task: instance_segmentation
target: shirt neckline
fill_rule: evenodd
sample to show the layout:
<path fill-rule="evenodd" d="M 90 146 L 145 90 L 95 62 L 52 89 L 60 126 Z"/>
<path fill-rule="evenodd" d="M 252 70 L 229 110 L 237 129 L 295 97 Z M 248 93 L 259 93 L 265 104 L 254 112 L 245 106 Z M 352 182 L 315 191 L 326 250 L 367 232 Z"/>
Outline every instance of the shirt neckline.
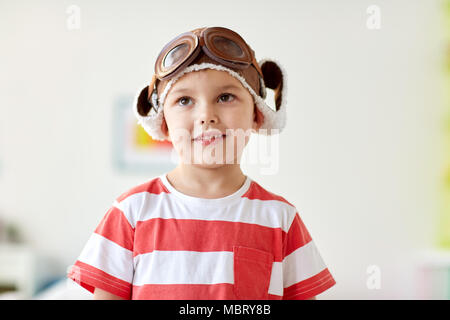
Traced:
<path fill-rule="evenodd" d="M 182 200 L 194 205 L 205 206 L 218 206 L 229 205 L 240 199 L 247 191 L 249 189 L 252 179 L 246 175 L 245 176 L 246 178 L 243 184 L 238 190 L 231 194 L 227 196 L 219 198 L 203 198 L 191 196 L 183 193 L 174 188 L 167 178 L 167 172 L 159 176 L 160 179 L 164 185 L 169 191 L 173 195 Z"/>

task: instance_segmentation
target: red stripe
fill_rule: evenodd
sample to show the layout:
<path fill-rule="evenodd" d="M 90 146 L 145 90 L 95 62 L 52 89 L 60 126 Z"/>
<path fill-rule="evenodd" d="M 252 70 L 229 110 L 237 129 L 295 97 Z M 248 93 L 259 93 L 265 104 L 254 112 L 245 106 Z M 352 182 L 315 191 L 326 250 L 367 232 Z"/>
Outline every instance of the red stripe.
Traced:
<path fill-rule="evenodd" d="M 250 186 L 248 190 L 242 197 L 245 197 L 251 200 L 255 199 L 260 200 L 275 200 L 283 202 L 288 204 L 294 207 L 294 206 L 285 199 L 282 197 L 266 190 L 257 183 L 254 181 L 252 181 Z"/>
<path fill-rule="evenodd" d="M 285 240 L 285 245 L 283 246 L 284 250 L 283 255 L 283 259 L 291 253 L 297 249 L 310 242 L 312 239 L 306 227 L 297 212 L 290 227 Z"/>
<path fill-rule="evenodd" d="M 290 286 L 284 289 L 283 300 L 301 300 L 308 299 L 321 293 L 336 284 L 336 282 L 327 268 L 324 269 L 324 270 L 314 276 Z"/>
<path fill-rule="evenodd" d="M 234 284 L 222 283 L 220 284 L 163 284 L 153 285 L 133 286 L 132 300 L 139 300 L 147 299 L 151 300 L 210 300 L 212 296 L 216 300 L 237 300 L 233 290 Z M 268 300 L 281 300 L 282 296 L 268 294 Z"/>
<path fill-rule="evenodd" d="M 121 210 L 115 207 L 111 207 L 102 219 L 100 223 L 97 227 L 94 232 L 106 238 L 131 251 L 133 250 L 134 234 L 134 230 L 125 216 Z"/>
<path fill-rule="evenodd" d="M 140 185 L 136 186 L 119 196 L 116 200 L 119 202 L 134 194 L 145 192 L 156 194 L 160 194 L 164 192 L 166 193 L 170 193 L 169 191 L 164 185 L 160 179 L 161 178 L 155 178 L 153 179 Z"/>
<path fill-rule="evenodd" d="M 86 289 L 93 293 L 95 288 L 99 288 L 106 291 L 125 299 L 130 299 L 131 293 L 131 284 L 113 276 L 101 270 L 90 265 L 84 263 L 80 261 L 76 261 L 75 265 L 73 265 L 69 273 L 68 272 L 68 277 Z"/>
<path fill-rule="evenodd" d="M 204 252 L 219 251 L 233 251 L 233 246 L 245 246 L 273 253 L 275 261 L 282 262 L 282 247 L 275 245 L 283 242 L 286 233 L 280 228 L 272 228 L 255 224 L 239 222 L 198 220 L 188 219 L 168 219 L 155 218 L 144 221 L 138 221 L 136 227 L 134 250 L 134 255 L 152 252 L 154 250 L 163 250 L 174 251 L 179 250 Z"/>

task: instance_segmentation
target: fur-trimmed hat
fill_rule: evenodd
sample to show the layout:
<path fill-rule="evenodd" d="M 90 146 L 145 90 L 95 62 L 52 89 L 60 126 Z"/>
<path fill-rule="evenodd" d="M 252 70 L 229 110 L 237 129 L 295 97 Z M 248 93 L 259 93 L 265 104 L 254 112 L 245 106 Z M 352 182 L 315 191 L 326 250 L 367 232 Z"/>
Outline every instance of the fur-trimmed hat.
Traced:
<path fill-rule="evenodd" d="M 162 132 L 163 118 L 163 108 L 165 99 L 172 86 L 179 78 L 188 73 L 206 69 L 210 69 L 228 72 L 232 76 L 239 80 L 243 86 L 249 91 L 253 98 L 256 106 L 263 116 L 263 122 L 258 132 L 267 135 L 280 133 L 286 125 L 286 72 L 279 62 L 273 59 L 262 59 L 257 62 L 262 72 L 263 77 L 262 80 L 255 68 L 251 65 L 244 69 L 240 68 L 239 69 L 226 66 L 212 59 L 201 51 L 198 57 L 194 60 L 180 72 L 169 80 L 156 79 L 154 89 L 147 84 L 140 88 L 135 97 L 133 109 L 139 123 L 154 140 L 166 140 L 167 136 Z M 265 100 L 267 96 L 266 92 L 267 88 L 274 90 L 274 100 L 275 110 L 268 105 Z M 192 31 L 202 30 L 196 29 Z"/>

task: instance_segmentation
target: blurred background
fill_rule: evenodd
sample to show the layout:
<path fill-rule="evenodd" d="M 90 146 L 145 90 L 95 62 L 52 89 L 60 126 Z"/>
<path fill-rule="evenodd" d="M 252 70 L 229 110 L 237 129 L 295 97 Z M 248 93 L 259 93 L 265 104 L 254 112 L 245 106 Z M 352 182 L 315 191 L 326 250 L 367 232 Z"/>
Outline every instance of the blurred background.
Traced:
<path fill-rule="evenodd" d="M 88 292 L 64 279 L 66 271 L 74 263 L 91 234 L 117 196 L 132 187 L 170 170 L 174 165 L 170 145 L 153 141 L 138 128 L 131 109 L 133 97 L 151 79 L 155 59 L 163 46 L 180 33 L 202 26 L 223 26 L 239 32 L 255 51 L 257 59 L 274 58 L 287 70 L 287 127 L 279 136 L 277 174 L 262 174 L 260 166 L 243 164 L 243 171 L 270 191 L 281 195 L 297 207 L 337 284 L 317 299 L 450 299 L 450 0 L 413 1 L 405 0 L 225 1 L 39 1 L 0 1 L 0 299 L 92 299 Z"/>

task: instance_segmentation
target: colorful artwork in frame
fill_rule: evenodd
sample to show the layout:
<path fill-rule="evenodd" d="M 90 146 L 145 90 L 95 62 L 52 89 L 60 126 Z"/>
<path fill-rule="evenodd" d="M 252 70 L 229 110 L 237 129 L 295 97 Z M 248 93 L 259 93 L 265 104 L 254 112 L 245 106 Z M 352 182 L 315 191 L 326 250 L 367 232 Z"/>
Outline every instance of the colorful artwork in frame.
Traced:
<path fill-rule="evenodd" d="M 133 112 L 132 107 L 134 96 L 130 95 L 123 95 L 116 98 L 114 103 L 113 136 L 114 167 L 120 172 L 131 173 L 139 173 L 156 175 L 169 171 L 175 167 L 177 163 L 172 160 L 174 151 L 173 147 L 170 141 L 166 141 L 153 140 L 137 122 L 137 120 Z"/>

